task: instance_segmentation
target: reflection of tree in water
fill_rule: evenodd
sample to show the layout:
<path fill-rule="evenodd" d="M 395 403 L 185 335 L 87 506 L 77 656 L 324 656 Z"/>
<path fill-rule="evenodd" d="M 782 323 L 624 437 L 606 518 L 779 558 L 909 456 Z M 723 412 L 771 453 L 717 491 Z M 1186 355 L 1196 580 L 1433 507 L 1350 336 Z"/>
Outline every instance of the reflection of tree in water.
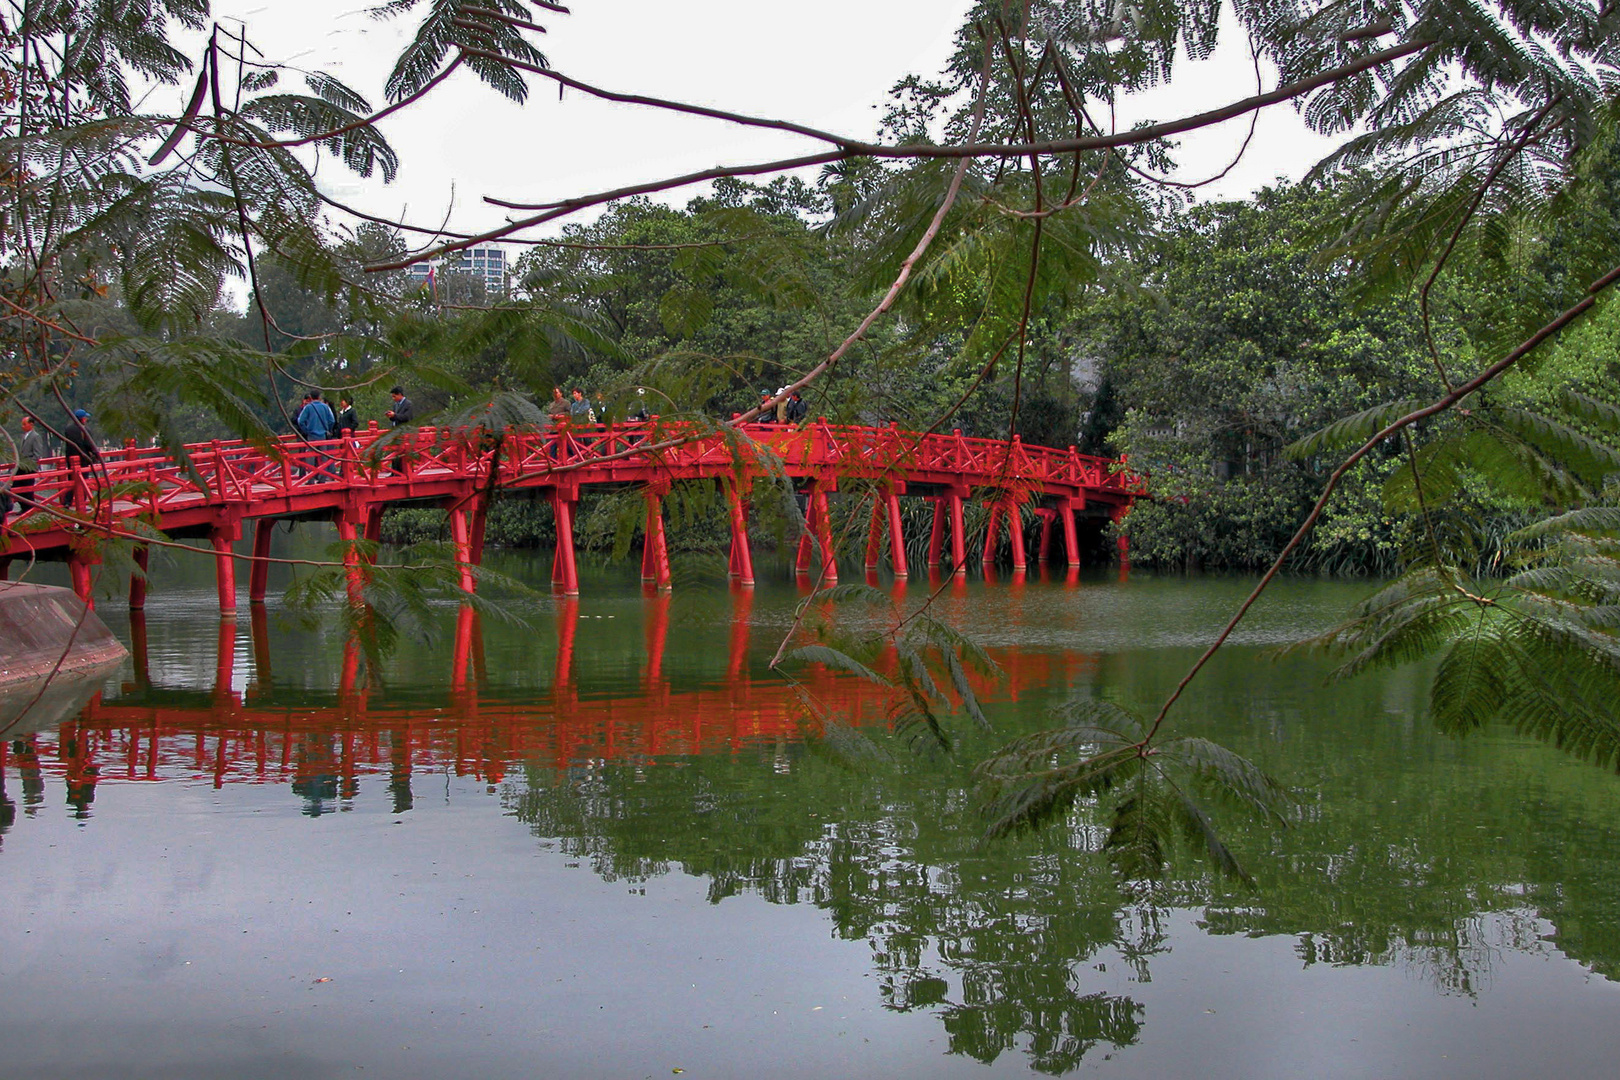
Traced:
<path fill-rule="evenodd" d="M 1235 674 L 1225 715 L 1242 718 L 1245 730 L 1215 736 L 1308 786 L 1297 827 L 1278 832 L 1225 818 L 1221 825 L 1257 880 L 1254 891 L 1210 880 L 1190 863 L 1176 879 L 1122 892 L 1095 852 L 1102 835 L 1082 810 L 1065 830 L 982 847 L 965 769 L 907 759 L 891 771 L 855 772 L 815 745 L 762 748 L 733 757 L 603 765 L 562 775 L 536 768 L 516 802 L 517 816 L 607 877 L 641 879 L 677 870 L 707 880 L 711 902 L 748 890 L 776 903 L 812 902 L 827 912 L 838 938 L 869 941 L 885 1006 L 939 1015 L 954 1051 L 987 1062 L 1016 1048 L 1040 1071 L 1061 1072 L 1076 1066 L 1093 1046 L 1132 1044 L 1145 1018 L 1138 1003 L 1087 981 L 1101 953 L 1147 982 L 1149 960 L 1165 947 L 1160 911 L 1197 909 L 1206 933 L 1293 937 L 1301 964 L 1404 966 L 1444 993 L 1487 993 L 1500 953 L 1560 951 L 1608 978 L 1620 975 L 1620 845 L 1620 792 L 1609 775 L 1563 764 L 1552 751 L 1507 740 L 1458 744 L 1437 739 L 1420 721 L 1391 719 L 1385 698 L 1348 687 L 1331 716 L 1267 718 L 1254 704 L 1251 667 Z"/>
<path fill-rule="evenodd" d="M 928 1010 L 942 1018 L 951 1051 L 989 1063 L 1014 1048 L 1027 1054 L 1033 1067 L 1053 1074 L 1069 1071 L 1098 1043 L 1121 1047 L 1137 1041 L 1142 1010 L 1133 1000 L 1086 987 L 1087 960 L 1104 948 L 1130 949 L 1121 928 L 1142 928 L 1141 953 L 1152 951 L 1150 921 L 1119 912 L 1119 895 L 1099 863 L 1076 859 L 1048 837 L 983 850 L 957 775 L 921 765 L 878 777 L 852 772 L 798 747 L 786 772 L 771 767 L 781 750 L 763 747 L 755 758 L 701 759 L 649 766 L 598 764 L 563 776 L 535 770 L 526 791 L 513 797 L 517 816 L 608 880 L 644 879 L 676 870 L 708 880 L 711 903 L 748 890 L 774 903 L 813 903 L 828 913 L 837 938 L 869 942 L 884 1006 L 899 1011 Z"/>

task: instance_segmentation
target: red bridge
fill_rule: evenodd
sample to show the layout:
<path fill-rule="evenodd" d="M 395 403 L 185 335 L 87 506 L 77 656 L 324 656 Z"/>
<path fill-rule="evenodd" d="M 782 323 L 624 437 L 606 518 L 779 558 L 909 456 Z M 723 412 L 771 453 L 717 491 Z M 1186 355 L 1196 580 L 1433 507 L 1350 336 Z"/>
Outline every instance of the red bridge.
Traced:
<path fill-rule="evenodd" d="M 891 566 L 898 577 L 907 573 L 899 498 L 920 496 L 933 502 L 927 565 L 940 567 L 948 529 L 954 572 L 966 570 L 963 502 L 979 497 L 990 509 L 983 561 L 995 561 L 1002 518 L 1008 523 L 1014 568 L 1025 568 L 1022 505 L 1033 502 L 1042 523 L 1040 555 L 1050 558 L 1060 531 L 1068 565 L 1080 562 L 1075 515 L 1119 520 L 1145 491 L 1142 480 L 1117 461 L 1023 443 L 909 432 L 894 427 L 752 424 L 714 430 L 654 419 L 637 424 L 561 425 L 542 433 L 433 428 L 381 433 L 374 426 L 355 435 L 311 444 L 290 437 L 265 446 L 234 441 L 188 446 L 188 466 L 157 450 L 134 447 L 104 452 L 100 467 L 48 458 L 42 471 L 15 486 L 26 509 L 0 535 L 0 577 L 12 558 L 44 556 L 68 561 L 76 591 L 88 601 L 100 544 L 110 536 L 134 542 L 136 562 L 145 568 L 147 540 L 207 537 L 215 552 L 221 610 L 236 608 L 235 543 L 247 521 L 254 521 L 249 598 L 264 601 L 273 524 L 280 519 L 333 520 L 349 551 L 351 597 L 358 600 L 366 577 L 359 539 L 378 540 L 383 509 L 399 504 L 435 505 L 447 509 L 464 590 L 475 590 L 488 502 L 497 491 L 532 490 L 549 498 L 556 517 L 557 543 L 552 582 L 562 594 L 578 594 L 573 525 L 582 490 L 639 488 L 647 499 L 643 578 L 665 588 L 671 581 L 661 502 L 674 483 L 718 482 L 728 499 L 731 529 L 730 573 L 747 585 L 754 579 L 746 518 L 751 487 L 760 478 L 787 477 L 804 496 L 806 523 L 797 551 L 797 571 L 837 581 L 836 548 L 827 494 L 854 483 L 872 502 L 865 565 L 877 566 L 888 533 Z M 137 574 L 130 586 L 130 607 L 143 607 L 146 581 Z"/>

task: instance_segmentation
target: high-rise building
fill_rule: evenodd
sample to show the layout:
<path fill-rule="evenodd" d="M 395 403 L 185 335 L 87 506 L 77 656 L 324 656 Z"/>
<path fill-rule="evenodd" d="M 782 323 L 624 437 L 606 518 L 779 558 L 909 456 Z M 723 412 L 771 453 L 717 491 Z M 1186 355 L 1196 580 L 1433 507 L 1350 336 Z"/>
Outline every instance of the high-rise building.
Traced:
<path fill-rule="evenodd" d="M 503 249 L 491 243 L 482 243 L 426 262 L 414 264 L 407 268 L 407 274 L 413 285 L 426 284 L 430 268 L 437 274 L 458 273 L 474 277 L 483 281 L 487 298 L 506 297 L 509 289 L 507 252 Z"/>

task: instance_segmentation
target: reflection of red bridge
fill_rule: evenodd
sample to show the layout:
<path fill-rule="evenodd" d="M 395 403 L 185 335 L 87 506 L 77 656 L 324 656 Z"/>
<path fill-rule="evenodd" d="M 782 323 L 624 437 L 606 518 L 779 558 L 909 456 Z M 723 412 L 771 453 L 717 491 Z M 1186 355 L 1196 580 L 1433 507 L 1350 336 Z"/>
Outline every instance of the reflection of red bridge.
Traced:
<path fill-rule="evenodd" d="M 876 567 L 887 531 L 895 574 L 907 573 L 898 498 L 909 495 L 933 500 L 928 566 L 940 566 L 948 530 L 955 571 L 966 568 L 963 503 L 977 493 L 991 507 L 984 560 L 994 561 L 1002 518 L 1008 523 L 1015 569 L 1023 569 L 1025 553 L 1020 506 L 1033 501 L 1042 520 L 1041 553 L 1047 557 L 1061 531 L 1068 565 L 1079 564 L 1075 514 L 1121 518 L 1143 490 L 1141 481 L 1114 461 L 1020 443 L 815 422 L 805 428 L 760 423 L 705 436 L 694 424 L 663 424 L 656 420 L 637 424 L 569 427 L 538 433 L 510 432 L 498 442 L 483 432 L 426 428 L 385 434 L 376 430 L 312 445 L 288 439 L 267 448 L 233 442 L 192 445 L 189 470 L 153 448 L 106 452 L 103 469 L 85 470 L 76 460 L 40 472 L 20 494 L 49 507 L 29 510 L 0 536 L 0 573 L 13 556 L 64 555 L 78 593 L 88 599 L 99 539 L 109 532 L 136 539 L 143 525 L 173 537 L 208 537 L 215 551 L 221 610 L 236 610 L 233 545 L 247 520 L 255 521 L 249 595 L 255 603 L 265 598 L 271 527 L 278 518 L 331 519 L 343 540 L 377 539 L 384 508 L 408 502 L 446 507 L 466 590 L 475 588 L 473 568 L 481 562 L 485 514 L 493 490 L 533 490 L 548 496 L 555 511 L 559 539 L 552 580 L 565 595 L 578 593 L 572 527 L 582 488 L 639 487 L 648 500 L 642 576 L 664 588 L 670 582 L 661 501 L 674 482 L 719 482 L 728 498 L 732 534 L 731 573 L 747 584 L 754 578 L 746 528 L 747 501 L 755 478 L 785 474 L 805 495 L 807 527 L 799 545 L 797 569 L 837 581 L 828 493 L 856 481 L 873 496 L 865 564 Z M 358 593 L 366 576 L 357 550 L 349 555 L 351 587 Z M 131 608 L 144 605 L 145 580 L 130 585 Z M 77 522 L 55 511 L 73 507 Z"/>
<path fill-rule="evenodd" d="M 99 780 L 209 780 L 215 784 L 332 782 L 352 794 L 359 776 L 383 774 L 407 785 L 412 771 L 447 769 L 496 784 L 514 763 L 535 762 L 559 769 L 598 762 L 737 750 L 744 746 L 797 740 L 819 730 L 820 717 L 832 712 L 854 724 L 886 722 L 889 694 L 884 687 L 815 667 L 803 673 L 798 687 L 775 677 L 751 679 L 747 665 L 751 590 L 737 589 L 735 595 L 727 674 L 720 686 L 675 690 L 662 675 L 669 597 L 659 592 L 648 598 L 647 651 L 640 693 L 609 698 L 581 697 L 573 671 L 577 603 L 559 602 L 557 667 L 550 695 L 520 702 L 482 697 L 482 637 L 471 609 L 460 611 L 449 696 L 420 704 L 375 703 L 357 682 L 358 657 L 348 656 L 339 693 L 323 704 L 277 703 L 267 695 L 269 668 L 264 612 L 256 607 L 252 624 L 255 679 L 243 695 L 230 690 L 237 633 L 235 620 L 221 621 L 216 684 L 212 694 L 142 689 L 112 703 L 95 699 L 53 735 L 33 735 L 0 745 L 0 765 L 63 778 L 71 800 L 87 805 Z M 1008 651 L 995 656 L 1007 676 L 1004 684 L 982 687 L 988 700 L 1015 698 L 1028 689 L 1066 682 L 1095 665 L 1092 656 Z M 132 621 L 138 686 L 144 684 L 144 623 L 138 614 Z"/>

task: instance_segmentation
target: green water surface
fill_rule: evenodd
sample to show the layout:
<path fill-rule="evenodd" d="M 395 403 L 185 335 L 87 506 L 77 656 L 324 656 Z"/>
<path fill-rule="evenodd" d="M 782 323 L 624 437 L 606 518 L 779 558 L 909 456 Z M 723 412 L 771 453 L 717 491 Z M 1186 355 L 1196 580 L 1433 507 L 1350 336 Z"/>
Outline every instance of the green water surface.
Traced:
<path fill-rule="evenodd" d="M 1365 585 L 1284 580 L 1185 698 L 1180 723 L 1252 757 L 1297 791 L 1301 804 L 1284 829 L 1223 812 L 1219 824 L 1257 882 L 1254 889 L 1216 880 L 1188 862 L 1161 884 L 1122 887 L 1099 854 L 1100 820 L 1085 810 L 1036 837 L 986 844 L 969 770 L 983 755 L 1078 695 L 1154 707 L 1249 588 L 1247 580 L 1102 576 L 965 582 L 940 591 L 935 612 L 980 639 L 1009 671 L 986 696 L 992 734 L 959 723 L 953 754 L 918 754 L 885 734 L 882 696 L 847 678 L 804 671 L 803 696 L 768 669 L 804 591 L 779 571 L 747 593 L 697 575 L 664 598 L 646 595 L 628 567 L 589 571 L 579 601 L 526 600 L 521 624 L 462 625 L 448 604 L 428 637 L 411 637 L 374 673 L 345 662 L 342 636 L 243 614 L 222 626 L 206 559 L 158 567 L 143 629 L 111 597 L 99 607 L 137 655 L 77 721 L 7 741 L 0 836 L 0 1076 L 14 1077 L 914 1077 L 1088 1072 L 1117 1077 L 1612 1077 L 1620 1065 L 1620 779 L 1502 731 L 1460 742 L 1436 736 L 1424 715 L 1424 672 L 1402 671 L 1325 689 L 1320 661 L 1269 658 L 1271 648 L 1332 622 Z M 493 554 L 499 568 L 543 586 L 549 566 L 528 554 Z M 900 606 L 916 607 L 934 587 L 882 580 Z M 820 738 L 821 709 L 849 720 L 860 737 Z"/>

